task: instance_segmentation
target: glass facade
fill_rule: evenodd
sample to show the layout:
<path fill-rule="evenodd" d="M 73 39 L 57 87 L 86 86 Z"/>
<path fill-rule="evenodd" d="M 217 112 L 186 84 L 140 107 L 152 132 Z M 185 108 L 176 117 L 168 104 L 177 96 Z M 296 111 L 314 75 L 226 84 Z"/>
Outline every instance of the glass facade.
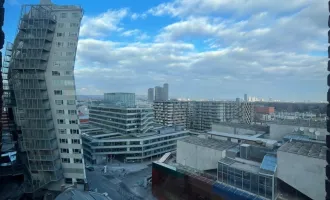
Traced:
<path fill-rule="evenodd" d="M 135 107 L 135 94 L 133 93 L 105 93 L 104 96 L 104 100 L 107 104 L 115 106 L 126 107 Z"/>
<path fill-rule="evenodd" d="M 218 165 L 218 181 L 225 183 L 252 193 L 266 198 L 268 199 L 272 199 L 273 197 L 273 187 L 275 184 L 275 180 L 273 175 L 267 175 L 245 171 L 235 168 L 231 167 L 230 165 L 219 162 Z"/>

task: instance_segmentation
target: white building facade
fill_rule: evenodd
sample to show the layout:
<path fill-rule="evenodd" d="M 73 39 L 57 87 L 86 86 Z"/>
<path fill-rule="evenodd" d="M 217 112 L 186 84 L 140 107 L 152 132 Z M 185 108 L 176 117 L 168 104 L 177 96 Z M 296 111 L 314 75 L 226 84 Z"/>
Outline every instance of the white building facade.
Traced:
<path fill-rule="evenodd" d="M 24 150 L 26 150 L 28 159 L 28 166 L 32 179 L 30 187 L 25 189 L 33 192 L 40 188 L 49 188 L 60 191 L 61 184 L 85 183 L 86 177 L 84 167 L 83 153 L 77 112 L 75 82 L 74 77 L 74 66 L 79 33 L 80 25 L 83 14 L 82 8 L 78 6 L 64 6 L 54 5 L 49 1 L 40 1 L 44 4 L 36 5 L 22 5 L 18 33 L 13 44 L 12 60 L 9 68 L 11 72 L 10 85 L 15 94 L 17 111 L 16 116 L 21 126 Z"/>

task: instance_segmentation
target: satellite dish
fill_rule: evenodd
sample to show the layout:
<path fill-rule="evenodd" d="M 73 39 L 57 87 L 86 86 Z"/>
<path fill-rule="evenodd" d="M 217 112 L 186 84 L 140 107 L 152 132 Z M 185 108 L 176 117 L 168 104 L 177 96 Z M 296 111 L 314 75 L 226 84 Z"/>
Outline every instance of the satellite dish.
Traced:
<path fill-rule="evenodd" d="M 314 134 L 317 136 L 321 135 L 320 134 L 319 130 L 318 132 L 317 130 Z"/>
<path fill-rule="evenodd" d="M 304 131 L 304 128 L 302 127 L 300 127 L 300 131 Z"/>
<path fill-rule="evenodd" d="M 294 128 L 294 132 L 298 132 L 298 128 L 296 128 L 298 127 Z"/>
<path fill-rule="evenodd" d="M 312 128 L 310 128 L 309 131 L 311 133 L 313 133 L 315 130 Z"/>

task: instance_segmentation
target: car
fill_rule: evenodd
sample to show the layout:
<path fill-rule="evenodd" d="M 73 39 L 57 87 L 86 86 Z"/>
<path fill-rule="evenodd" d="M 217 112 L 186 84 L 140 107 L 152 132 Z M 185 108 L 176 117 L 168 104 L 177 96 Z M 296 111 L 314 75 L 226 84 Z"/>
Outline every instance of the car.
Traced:
<path fill-rule="evenodd" d="M 94 167 L 90 166 L 86 166 L 86 169 L 89 171 L 94 171 Z"/>

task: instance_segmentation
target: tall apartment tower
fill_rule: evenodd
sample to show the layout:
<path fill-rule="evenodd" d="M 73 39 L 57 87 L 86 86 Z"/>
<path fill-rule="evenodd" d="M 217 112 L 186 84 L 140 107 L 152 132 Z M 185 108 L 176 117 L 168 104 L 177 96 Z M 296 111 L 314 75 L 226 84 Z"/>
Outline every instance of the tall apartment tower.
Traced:
<path fill-rule="evenodd" d="M 169 85 L 170 84 L 166 83 L 163 85 L 163 93 L 162 100 L 165 101 L 169 100 Z"/>
<path fill-rule="evenodd" d="M 79 32 L 83 11 L 81 7 L 72 5 L 54 5 L 48 0 L 41 0 L 41 4 L 33 5 L 22 5 L 17 35 L 13 43 L 11 59 L 9 65 L 9 85 L 15 94 L 16 108 L 15 116 L 22 132 L 22 148 L 26 151 L 28 162 L 28 169 L 32 179 L 29 185 L 25 188 L 26 192 L 33 192 L 41 188 L 46 188 L 54 190 L 60 190 L 62 184 L 83 184 L 86 180 L 79 123 L 77 112 L 75 84 L 73 73 Z"/>
<path fill-rule="evenodd" d="M 155 101 L 162 101 L 163 99 L 163 88 L 159 86 L 156 86 L 155 89 Z"/>
<path fill-rule="evenodd" d="M 178 125 L 182 126 L 187 127 L 188 119 L 188 114 L 189 106 L 190 102 L 186 101 L 177 101 L 172 100 L 168 101 L 160 101 L 156 102 L 153 104 L 154 116 L 155 122 L 162 125 L 167 126 L 171 126 Z"/>
<path fill-rule="evenodd" d="M 154 88 L 149 88 L 148 91 L 148 100 L 149 102 L 153 102 L 154 100 Z"/>

